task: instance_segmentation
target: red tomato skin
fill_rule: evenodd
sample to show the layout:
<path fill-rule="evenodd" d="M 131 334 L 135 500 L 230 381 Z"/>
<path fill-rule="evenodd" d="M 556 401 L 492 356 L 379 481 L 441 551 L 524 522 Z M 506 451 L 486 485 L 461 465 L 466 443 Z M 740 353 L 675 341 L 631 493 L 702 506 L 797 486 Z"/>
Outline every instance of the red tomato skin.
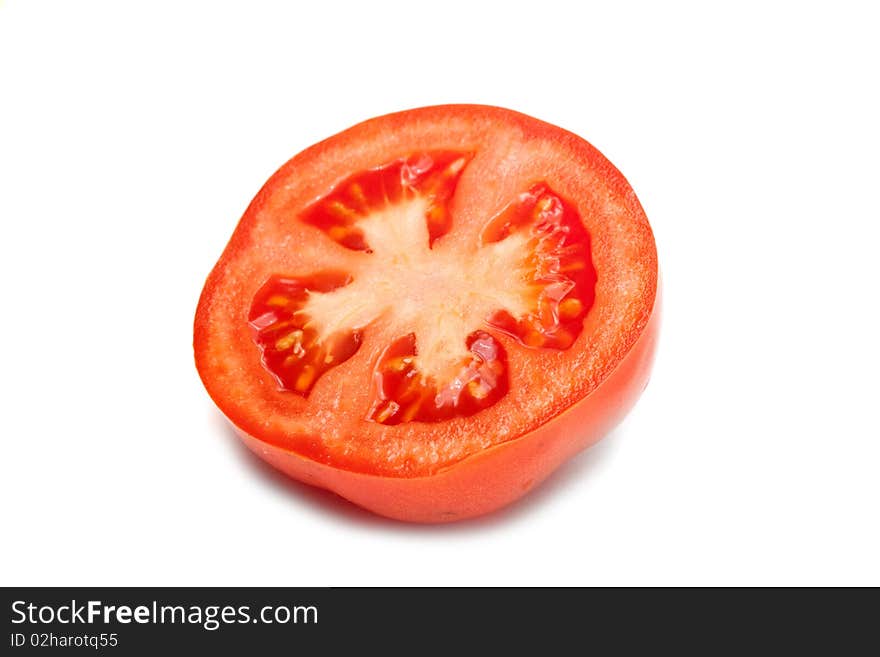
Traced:
<path fill-rule="evenodd" d="M 619 423 L 633 407 L 647 385 L 656 350 L 660 323 L 660 280 L 651 315 L 637 340 L 612 373 L 588 395 L 533 431 L 475 454 L 430 476 L 408 478 L 379 476 L 334 468 L 262 441 L 234 427 L 246 446 L 262 459 L 294 479 L 332 491 L 362 507 L 382 516 L 402 521 L 418 523 L 442 523 L 463 520 L 487 514 L 513 502 L 542 482 L 567 459 L 596 443 Z"/>
<path fill-rule="evenodd" d="M 537 486 L 567 459 L 597 442 L 626 416 L 647 384 L 655 352 L 660 322 L 660 287 L 653 236 L 637 199 L 621 173 L 586 141 L 559 128 L 508 110 L 478 106 L 441 106 L 404 112 L 372 120 L 309 148 L 278 170 L 257 194 L 204 287 L 195 319 L 194 338 L 196 365 L 208 391 L 251 451 L 274 467 L 300 482 L 327 489 L 376 514 L 404 522 L 439 523 L 462 520 L 486 514 L 513 502 Z M 224 264 L 250 248 L 250 237 L 241 229 L 259 213 L 279 211 L 272 196 L 297 166 L 322 160 L 338 139 L 356 131 L 360 138 L 370 138 L 380 126 L 392 135 L 399 124 L 404 130 L 414 114 L 427 120 L 450 112 L 465 117 L 471 114 L 499 114 L 499 119 L 521 127 L 524 133 L 533 137 L 561 140 L 603 177 L 614 196 L 624 200 L 634 220 L 642 222 L 648 233 L 642 237 L 642 252 L 647 267 L 645 292 L 639 304 L 645 310 L 637 322 L 620 328 L 629 347 L 613 356 L 616 363 L 588 393 L 567 405 L 554 416 L 517 437 L 481 450 L 426 475 L 396 476 L 330 465 L 284 447 L 275 434 L 256 436 L 241 428 L 254 426 L 253 418 L 230 402 L 230 392 L 216 384 L 210 349 L 212 321 L 209 311 L 210 300 L 231 290 L 220 287 Z M 253 367 L 262 367 L 256 358 Z"/>

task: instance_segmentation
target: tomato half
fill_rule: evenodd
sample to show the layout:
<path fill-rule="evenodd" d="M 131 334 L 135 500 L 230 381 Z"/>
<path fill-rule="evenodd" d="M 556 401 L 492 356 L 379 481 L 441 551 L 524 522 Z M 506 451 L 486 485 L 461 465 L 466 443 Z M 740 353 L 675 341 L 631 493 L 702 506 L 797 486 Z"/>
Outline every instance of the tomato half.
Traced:
<path fill-rule="evenodd" d="M 629 411 L 647 382 L 658 329 L 658 266 L 653 236 L 643 210 L 623 176 L 588 142 L 559 128 L 509 110 L 485 106 L 449 105 L 406 111 L 369 120 L 303 151 L 274 174 L 251 203 L 204 287 L 195 318 L 194 347 L 197 368 L 211 397 L 255 453 L 295 479 L 331 490 L 376 513 L 403 520 L 429 522 L 457 520 L 489 512 L 525 494 L 571 455 L 598 440 Z"/>

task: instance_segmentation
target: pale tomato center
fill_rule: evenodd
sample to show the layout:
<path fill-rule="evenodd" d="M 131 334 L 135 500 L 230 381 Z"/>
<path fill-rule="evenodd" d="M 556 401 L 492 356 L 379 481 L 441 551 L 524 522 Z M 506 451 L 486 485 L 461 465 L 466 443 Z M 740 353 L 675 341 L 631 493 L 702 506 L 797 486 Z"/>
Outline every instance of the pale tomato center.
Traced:
<path fill-rule="evenodd" d="M 366 418 L 388 424 L 412 421 L 436 421 L 477 412 L 497 402 L 508 391 L 506 352 L 490 331 L 495 328 L 513 337 L 525 348 L 568 349 L 577 337 L 593 300 L 595 281 L 587 233 L 574 210 L 541 182 L 515 198 L 500 214 L 488 220 L 471 258 L 449 249 L 431 248 L 435 241 L 454 228 L 448 205 L 469 156 L 463 153 L 421 153 L 348 178 L 303 212 L 303 219 L 346 248 L 365 252 L 368 263 L 353 276 L 341 271 L 320 272 L 308 277 L 273 277 L 256 294 L 249 318 L 265 366 L 283 388 L 306 396 L 323 373 L 355 354 L 371 324 L 381 317 L 392 334 L 401 336 L 389 344 L 375 366 L 372 383 L 374 400 Z"/>

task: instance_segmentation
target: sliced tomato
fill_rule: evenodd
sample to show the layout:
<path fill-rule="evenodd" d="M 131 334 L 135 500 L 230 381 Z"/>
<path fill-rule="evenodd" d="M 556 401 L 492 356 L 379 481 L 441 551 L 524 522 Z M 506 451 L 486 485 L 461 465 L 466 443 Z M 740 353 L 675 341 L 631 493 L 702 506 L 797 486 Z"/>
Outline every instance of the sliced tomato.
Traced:
<path fill-rule="evenodd" d="M 462 519 L 491 511 L 523 495 L 569 457 L 599 439 L 628 412 L 647 382 L 659 325 L 657 257 L 652 233 L 643 211 L 624 177 L 590 144 L 565 130 L 505 109 L 452 104 L 407 111 L 364 122 L 300 153 L 274 174 L 252 202 L 207 281 L 196 313 L 194 345 L 197 368 L 210 395 L 254 452 L 296 479 L 329 489 L 377 513 L 404 520 L 432 522 Z"/>

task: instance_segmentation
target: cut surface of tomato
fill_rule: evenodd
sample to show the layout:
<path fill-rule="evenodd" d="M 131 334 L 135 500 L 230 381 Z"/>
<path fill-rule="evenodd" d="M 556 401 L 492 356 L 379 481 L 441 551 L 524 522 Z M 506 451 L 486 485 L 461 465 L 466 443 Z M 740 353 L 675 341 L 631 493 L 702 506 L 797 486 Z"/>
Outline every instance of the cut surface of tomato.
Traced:
<path fill-rule="evenodd" d="M 211 396 L 254 451 L 294 477 L 331 489 L 379 513 L 409 520 L 447 520 L 483 513 L 517 497 L 552 470 L 555 461 L 593 442 L 628 410 L 647 380 L 656 332 L 657 260 L 649 225 L 627 182 L 593 147 L 571 133 L 508 110 L 479 106 L 440 106 L 378 117 L 302 152 L 278 171 L 253 201 L 205 286 L 196 316 L 194 343 L 197 367 Z M 485 483 L 501 477 L 491 494 L 455 483 L 459 501 L 404 501 L 395 485 L 449 494 L 449 476 L 463 476 L 480 464 Z M 548 445 L 518 472 L 507 463 L 514 443 L 540 439 Z M 587 435 L 563 435 L 568 416 L 586 413 Z M 628 359 L 644 361 L 634 374 L 617 383 Z M 597 409 L 593 407 L 613 383 L 617 399 Z"/>

